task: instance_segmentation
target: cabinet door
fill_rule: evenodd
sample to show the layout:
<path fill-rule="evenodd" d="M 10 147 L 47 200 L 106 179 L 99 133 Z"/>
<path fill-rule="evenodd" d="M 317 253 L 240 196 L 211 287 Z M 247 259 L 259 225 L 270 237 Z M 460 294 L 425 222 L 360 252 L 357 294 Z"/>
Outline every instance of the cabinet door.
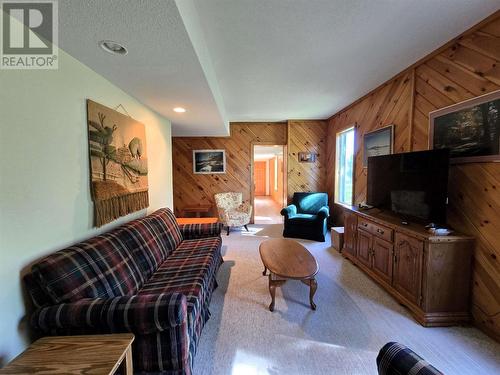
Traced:
<path fill-rule="evenodd" d="M 422 280 L 423 248 L 424 246 L 423 241 L 418 240 L 400 233 L 396 233 L 395 242 L 395 249 L 393 285 L 397 291 L 417 305 L 420 305 L 421 288 Z"/>
<path fill-rule="evenodd" d="M 375 273 L 385 281 L 390 285 L 392 281 L 393 265 L 393 244 L 384 240 L 374 236 L 372 249 L 373 259 L 372 268 Z"/>
<path fill-rule="evenodd" d="M 344 243 L 343 252 L 345 252 L 352 256 L 356 256 L 356 243 L 357 221 L 357 215 L 350 213 L 346 213 L 344 219 Z"/>
<path fill-rule="evenodd" d="M 359 229 L 357 237 L 357 253 L 356 257 L 360 262 L 369 267 L 371 267 L 371 251 L 372 235 L 364 230 Z"/>

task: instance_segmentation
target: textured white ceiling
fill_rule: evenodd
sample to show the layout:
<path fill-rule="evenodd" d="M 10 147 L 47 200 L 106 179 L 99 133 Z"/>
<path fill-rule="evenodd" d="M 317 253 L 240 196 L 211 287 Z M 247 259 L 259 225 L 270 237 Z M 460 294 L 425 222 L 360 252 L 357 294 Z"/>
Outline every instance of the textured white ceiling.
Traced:
<path fill-rule="evenodd" d="M 499 8 L 499 0 L 208 0 L 59 0 L 60 47 L 121 88 L 172 121 L 174 135 L 228 135 L 228 121 L 269 121 L 328 117 Z M 130 52 L 125 56 L 113 56 L 101 50 L 97 44 L 104 38 L 124 43 Z M 187 113 L 175 114 L 172 109 L 178 106 L 186 107 Z"/>
<path fill-rule="evenodd" d="M 500 7 L 500 0 L 251 0 L 195 0 L 200 19 L 224 101 L 227 115 L 230 121 L 275 121 L 290 119 L 325 118 L 330 116 L 490 14 Z"/>
<path fill-rule="evenodd" d="M 217 101 L 189 37 L 174 0 L 59 0 L 59 40 L 61 48 L 145 104 L 172 121 L 172 132 L 176 135 L 228 135 L 224 110 Z M 105 39 L 113 40 L 124 44 L 130 52 L 125 56 L 115 56 L 105 52 L 98 47 L 98 42 Z M 177 114 L 171 110 L 179 106 L 188 109 L 185 114 Z"/>

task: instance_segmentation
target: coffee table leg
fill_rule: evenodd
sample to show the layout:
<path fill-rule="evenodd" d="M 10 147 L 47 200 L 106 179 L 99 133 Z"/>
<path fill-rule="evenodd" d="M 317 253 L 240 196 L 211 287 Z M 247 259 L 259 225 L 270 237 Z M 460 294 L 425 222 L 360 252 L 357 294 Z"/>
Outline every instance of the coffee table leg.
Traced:
<path fill-rule="evenodd" d="M 263 276 L 266 276 L 267 271 L 267 267 L 264 267 Z"/>
<path fill-rule="evenodd" d="M 310 303 L 312 310 L 316 310 L 316 305 L 313 301 L 313 298 L 316 292 L 317 288 L 317 283 L 314 277 L 309 281 L 310 289 L 310 293 L 309 300 L 310 298 Z"/>
<path fill-rule="evenodd" d="M 286 279 L 277 279 L 270 271 L 269 274 L 269 290 L 271 295 L 272 301 L 269 307 L 270 312 L 274 311 L 275 301 L 275 297 L 276 287 L 283 285 L 286 281 Z"/>
<path fill-rule="evenodd" d="M 272 300 L 271 304 L 269 305 L 269 309 L 272 313 L 274 311 L 275 301 L 275 297 L 276 285 L 273 281 L 271 272 L 269 275 L 269 290 Z"/>

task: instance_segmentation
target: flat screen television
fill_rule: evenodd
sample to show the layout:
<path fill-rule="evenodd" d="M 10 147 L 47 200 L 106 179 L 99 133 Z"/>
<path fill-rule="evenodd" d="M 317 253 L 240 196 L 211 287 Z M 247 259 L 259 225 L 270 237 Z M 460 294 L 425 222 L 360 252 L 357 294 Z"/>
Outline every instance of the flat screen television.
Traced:
<path fill-rule="evenodd" d="M 446 212 L 449 162 L 449 150 L 445 149 L 434 150 L 368 157 L 368 163 L 367 204 L 385 210 L 390 210 L 405 220 L 413 220 L 427 223 L 446 224 Z"/>

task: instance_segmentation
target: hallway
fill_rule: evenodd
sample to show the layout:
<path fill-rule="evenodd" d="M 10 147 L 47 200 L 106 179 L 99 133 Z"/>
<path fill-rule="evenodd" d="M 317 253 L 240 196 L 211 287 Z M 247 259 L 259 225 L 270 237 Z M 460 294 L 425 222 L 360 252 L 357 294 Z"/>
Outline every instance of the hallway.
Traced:
<path fill-rule="evenodd" d="M 254 219 L 255 224 L 278 224 L 283 222 L 283 218 L 280 213 L 282 208 L 269 196 L 255 196 L 254 201 L 255 214 Z"/>

